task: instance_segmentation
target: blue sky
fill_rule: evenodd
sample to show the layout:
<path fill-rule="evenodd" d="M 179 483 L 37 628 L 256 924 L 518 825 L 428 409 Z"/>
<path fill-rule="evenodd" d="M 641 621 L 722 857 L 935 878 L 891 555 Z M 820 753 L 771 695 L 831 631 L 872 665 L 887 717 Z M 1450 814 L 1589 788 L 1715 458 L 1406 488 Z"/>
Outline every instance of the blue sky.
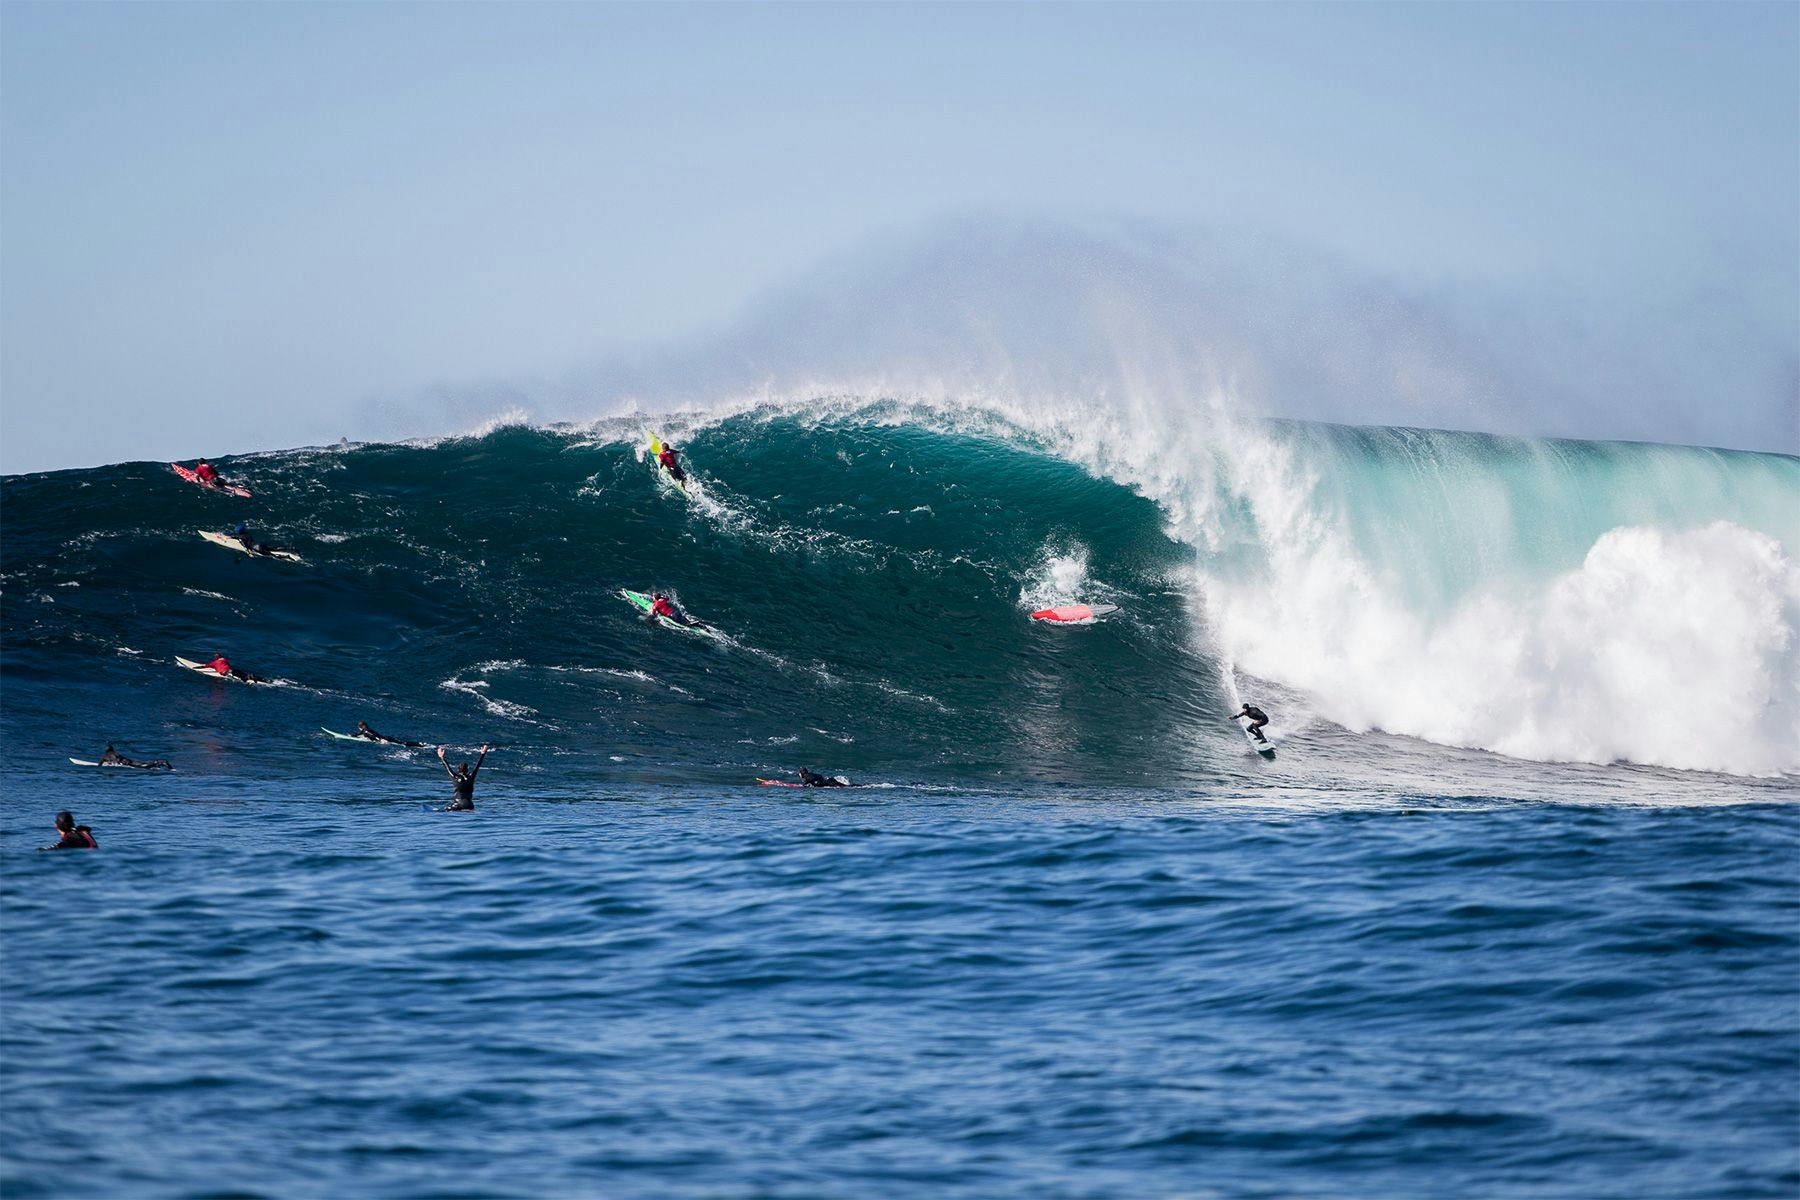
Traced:
<path fill-rule="evenodd" d="M 1743 404 L 1764 446 L 1793 448 L 1800 328 L 1800 7 L 1789 5 L 900 6 L 11 4 L 0 7 L 0 470 L 264 448 L 376 433 L 374 409 L 439 389 L 548 377 L 639 348 L 692 339 L 754 313 L 760 297 L 855 247 L 960 211 L 1039 221 L 1119 216 L 1258 231 L 1440 294 L 1465 288 L 1579 299 L 1573 310 L 1630 311 L 1640 329 L 1702 310 L 1733 337 L 1677 336 L 1684 380 L 1712 376 L 1708 355 L 1772 355 L 1772 366 L 1693 400 L 1697 412 Z"/>

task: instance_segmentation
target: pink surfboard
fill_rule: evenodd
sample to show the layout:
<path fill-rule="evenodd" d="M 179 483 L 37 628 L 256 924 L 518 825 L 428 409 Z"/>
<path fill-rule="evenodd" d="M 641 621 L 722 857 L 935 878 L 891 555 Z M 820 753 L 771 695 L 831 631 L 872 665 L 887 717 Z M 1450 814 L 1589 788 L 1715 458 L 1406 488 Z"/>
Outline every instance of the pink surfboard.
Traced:
<path fill-rule="evenodd" d="M 1099 617 L 1118 611 L 1118 605 L 1104 604 L 1093 605 L 1078 604 L 1050 607 L 1030 613 L 1032 619 L 1056 623 L 1077 623 L 1090 622 Z"/>
<path fill-rule="evenodd" d="M 249 490 L 240 486 L 222 483 L 215 485 L 209 485 L 202 481 L 193 470 L 176 463 L 170 463 L 171 469 L 181 477 L 189 482 L 210 490 L 221 491 L 242 498 L 249 498 L 251 494 Z"/>

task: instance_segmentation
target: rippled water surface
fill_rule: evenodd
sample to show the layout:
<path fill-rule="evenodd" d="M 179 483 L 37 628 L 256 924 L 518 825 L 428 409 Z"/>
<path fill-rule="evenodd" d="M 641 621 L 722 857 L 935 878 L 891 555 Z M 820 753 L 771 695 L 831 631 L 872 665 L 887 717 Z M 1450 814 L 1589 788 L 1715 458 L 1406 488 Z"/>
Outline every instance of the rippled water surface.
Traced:
<path fill-rule="evenodd" d="M 554 795 L 497 774 L 473 816 L 420 811 L 432 787 L 298 786 L 109 775 L 91 787 L 11 789 L 4 804 L 4 1191 L 7 1196 L 1448 1196 L 1793 1196 L 1800 1187 L 1800 1036 L 1795 809 L 1626 807 L 1366 796 L 1325 806 L 1158 793 L 674 790 L 643 788 Z M 33 854 L 61 805 L 95 828 L 101 853 Z"/>

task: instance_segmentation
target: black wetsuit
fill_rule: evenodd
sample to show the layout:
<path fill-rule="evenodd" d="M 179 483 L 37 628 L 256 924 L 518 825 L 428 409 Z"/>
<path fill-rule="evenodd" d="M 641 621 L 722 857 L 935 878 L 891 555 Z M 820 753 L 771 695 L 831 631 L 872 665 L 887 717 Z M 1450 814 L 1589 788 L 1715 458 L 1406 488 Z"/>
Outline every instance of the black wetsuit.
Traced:
<path fill-rule="evenodd" d="M 119 754 L 109 746 L 99 760 L 99 766 L 117 766 L 144 769 L 172 769 L 171 764 L 166 760 L 154 760 L 146 762 L 139 762 Z"/>
<path fill-rule="evenodd" d="M 98 845 L 88 826 L 82 825 L 63 833 L 59 842 L 51 846 L 40 848 L 44 850 L 98 849 Z"/>
<path fill-rule="evenodd" d="M 453 782 L 453 801 L 444 811 L 473 811 L 475 807 L 473 799 L 473 794 L 476 775 L 485 759 L 485 750 L 473 766 L 465 773 L 459 768 L 446 768 Z"/>
<path fill-rule="evenodd" d="M 1258 741 L 1267 741 L 1266 737 L 1261 733 L 1261 729 L 1269 722 L 1268 716 L 1259 708 L 1246 704 L 1241 715 L 1249 717 L 1251 722 L 1247 727 L 1249 733 L 1253 735 Z"/>
<path fill-rule="evenodd" d="M 422 748 L 425 744 L 421 742 L 403 740 L 380 734 L 365 726 L 361 726 L 355 733 L 356 737 L 381 744 L 389 744 L 412 748 Z"/>
<path fill-rule="evenodd" d="M 847 786 L 844 782 L 836 778 L 820 775 L 802 767 L 799 771 L 800 780 L 803 785 L 811 787 L 842 787 Z"/>

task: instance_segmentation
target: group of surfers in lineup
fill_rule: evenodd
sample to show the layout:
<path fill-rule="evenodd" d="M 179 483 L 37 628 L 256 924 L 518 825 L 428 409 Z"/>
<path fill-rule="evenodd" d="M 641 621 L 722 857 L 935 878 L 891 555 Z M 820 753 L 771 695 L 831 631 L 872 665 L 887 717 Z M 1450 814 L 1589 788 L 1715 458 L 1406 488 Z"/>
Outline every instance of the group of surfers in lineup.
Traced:
<path fill-rule="evenodd" d="M 451 767 L 441 746 L 436 751 L 452 783 L 452 801 L 440 811 L 474 811 L 474 784 L 491 746 L 483 744 L 473 765 L 468 760 Z M 87 825 L 76 825 L 70 811 L 60 811 L 54 819 L 59 841 L 41 850 L 98 849 L 98 843 Z M 680 610 L 665 592 L 651 593 L 653 603 L 645 615 L 645 620 L 660 618 L 689 628 L 709 628 L 702 622 Z M 211 463 L 202 458 L 185 476 L 204 488 L 247 497 L 247 491 L 230 483 Z M 166 759 L 138 761 L 119 753 L 109 742 L 96 766 L 173 771 L 173 765 Z M 240 522 L 229 535 L 251 556 L 271 557 L 292 553 L 281 547 L 257 541 L 247 522 Z M 218 674 L 249 684 L 268 683 L 265 678 L 237 667 L 221 654 L 201 666 Z M 365 720 L 358 719 L 353 738 L 411 749 L 425 748 L 426 743 L 387 736 L 372 729 Z M 655 460 L 675 483 L 685 485 L 687 477 L 675 448 L 664 442 Z M 829 788 L 851 786 L 845 777 L 820 775 L 802 766 L 798 772 L 800 783 L 792 786 Z"/>

